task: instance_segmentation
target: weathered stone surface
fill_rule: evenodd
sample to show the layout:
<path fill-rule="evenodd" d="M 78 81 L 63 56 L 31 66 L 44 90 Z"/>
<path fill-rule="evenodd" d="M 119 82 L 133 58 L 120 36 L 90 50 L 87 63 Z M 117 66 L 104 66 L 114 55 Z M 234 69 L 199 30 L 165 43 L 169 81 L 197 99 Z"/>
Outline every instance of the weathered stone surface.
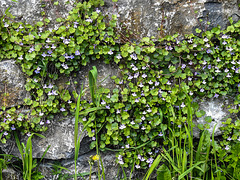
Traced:
<path fill-rule="evenodd" d="M 209 29 L 218 25 L 224 28 L 229 24 L 228 18 L 232 16 L 234 21 L 240 20 L 240 11 L 238 5 L 240 2 L 239 0 L 193 0 L 189 1 L 181 0 L 120 0 L 116 3 L 113 3 L 112 0 L 104 0 L 106 5 L 102 8 L 106 14 L 119 14 L 119 29 L 124 36 L 125 32 L 124 27 L 135 33 L 129 38 L 132 40 L 141 38 L 145 36 L 151 37 L 149 36 L 161 37 L 165 35 L 177 33 L 183 34 L 192 33 L 196 28 L 200 28 L 204 30 Z M 34 23 L 46 17 L 50 19 L 52 24 L 56 24 L 55 19 L 59 17 L 67 17 L 69 11 L 75 5 L 71 4 L 66 4 L 67 0 L 59 0 L 59 5 L 54 5 L 52 1 L 48 0 L 37 1 L 35 0 L 18 0 L 17 3 L 10 0 L 0 0 L 0 9 L 2 9 L 2 14 L 8 7 L 12 6 L 9 11 L 21 21 L 25 21 L 29 23 Z M 45 12 L 45 16 L 41 16 L 41 12 Z M 206 24 L 209 20 L 210 25 Z M 202 22 L 199 22 L 201 18 Z"/>
<path fill-rule="evenodd" d="M 35 135 L 33 139 L 32 138 L 33 158 L 41 158 L 44 152 L 47 148 L 50 144 L 51 145 L 50 149 L 47 152 L 45 156 L 46 159 L 62 159 L 73 158 L 74 156 L 74 118 L 70 117 L 64 119 L 56 118 L 55 121 L 50 124 L 48 130 L 45 132 L 41 134 L 47 138 L 41 138 Z M 16 145 L 15 140 L 9 140 L 8 139 L 7 144 L 1 144 L 0 146 L 5 153 L 10 154 L 20 157 L 19 151 Z M 80 148 L 80 154 L 86 153 L 86 151 L 89 151 L 89 145 L 87 145 L 87 147 Z M 21 142 L 26 142 L 28 137 L 26 136 L 20 138 Z M 82 131 L 83 127 L 83 126 L 79 124 L 79 136 Z M 86 133 L 84 131 L 81 140 L 84 136 L 85 138 Z"/>
<path fill-rule="evenodd" d="M 120 0 L 116 3 L 114 3 L 110 0 L 105 0 L 106 4 L 105 11 L 111 14 L 119 14 L 119 26 L 121 33 L 125 33 L 123 27 L 127 27 L 127 28 L 135 33 L 135 35 L 130 37 L 131 40 L 138 39 L 146 36 L 151 37 L 149 36 L 161 37 L 165 35 L 171 35 L 175 33 L 184 34 L 192 33 L 197 27 L 204 30 L 209 29 L 215 26 L 219 25 L 223 28 L 227 27 L 229 17 L 233 17 L 234 21 L 240 20 L 240 13 L 238 5 L 240 3 L 239 0 L 229 0 L 224 1 L 216 0 L 193 0 L 189 1 L 181 0 Z M 206 25 L 209 20 L 210 25 Z M 200 23 L 200 19 L 204 20 Z"/>
<path fill-rule="evenodd" d="M 123 178 L 122 170 L 120 166 L 115 162 L 116 158 L 114 152 L 104 152 L 106 153 L 101 153 L 101 157 L 103 164 L 104 169 L 105 177 L 106 180 L 119 180 Z M 88 162 L 90 158 L 91 155 L 95 155 L 97 153 L 94 151 L 91 152 L 81 156 L 78 158 L 77 167 L 77 172 L 80 173 L 84 174 L 84 173 L 88 174 L 90 170 L 90 166 Z M 62 175 L 56 175 L 58 174 L 53 175 L 52 172 L 53 168 L 52 166 L 53 162 L 48 163 L 46 161 L 45 163 L 40 165 L 40 170 L 45 177 L 44 180 L 51 180 L 59 178 Z M 74 160 L 68 160 L 63 160 L 59 161 L 59 164 L 63 167 L 67 168 L 69 171 L 64 170 L 60 173 L 65 174 L 73 175 L 75 167 L 74 166 Z M 98 171 L 97 162 L 95 162 L 92 169 L 92 173 L 91 178 L 92 180 L 96 180 L 98 179 L 97 174 Z M 132 175 L 132 180 L 139 178 L 140 176 L 139 172 L 134 171 Z M 125 172 L 129 178 L 130 171 L 128 170 L 130 169 L 126 169 Z M 84 178 L 78 177 L 79 180 L 81 180 Z M 84 176 L 87 180 L 88 175 Z M 102 169 L 100 166 L 100 171 L 102 171 Z M 67 178 L 72 180 L 74 178 Z"/>
<path fill-rule="evenodd" d="M 20 180 L 21 178 L 20 173 L 16 172 L 15 170 L 11 168 L 6 168 L 8 169 L 3 169 L 2 172 L 2 179 L 5 180 Z"/>
<path fill-rule="evenodd" d="M 24 98 L 29 98 L 29 94 L 25 89 L 25 81 L 24 76 L 22 72 L 18 66 L 16 65 L 14 60 L 7 60 L 5 61 L 1 61 L 0 64 L 0 107 L 4 106 L 7 107 L 15 106 L 20 105 L 24 103 Z"/>
<path fill-rule="evenodd" d="M 233 104 L 233 98 L 229 97 L 218 97 L 220 98 L 216 98 L 206 99 L 202 100 L 202 102 L 199 102 L 199 111 L 201 110 L 205 111 L 206 114 L 203 116 L 199 118 L 195 119 L 194 123 L 196 124 L 196 127 L 194 127 L 193 132 L 193 136 L 195 137 L 199 137 L 200 130 L 197 127 L 198 124 L 202 124 L 204 125 L 208 123 L 210 127 L 211 128 L 207 129 L 211 135 L 213 132 L 214 126 L 216 125 L 214 136 L 218 136 L 222 134 L 220 128 L 225 126 L 225 125 L 221 123 L 226 122 L 227 118 L 232 118 L 234 121 L 236 118 L 236 114 L 232 114 L 227 110 L 230 109 L 226 107 L 230 106 L 233 110 L 234 107 L 234 109 L 236 108 Z M 209 115 L 212 119 L 213 120 L 209 123 L 205 121 L 205 119 Z"/>
<path fill-rule="evenodd" d="M 45 18 L 47 18 L 53 22 L 57 22 L 55 20 L 60 17 L 67 17 L 68 13 L 72 8 L 73 7 L 70 3 L 66 4 L 67 0 L 58 0 L 59 4 L 54 6 L 54 2 L 50 0 L 40 0 L 42 1 L 36 0 L 19 0 L 16 2 L 14 2 L 10 0 L 1 0 L 0 3 L 0 9 L 1 14 L 4 14 L 5 10 L 9 7 L 11 6 L 9 12 L 16 17 L 18 21 L 26 22 L 32 24 L 33 24 L 44 19 Z"/>

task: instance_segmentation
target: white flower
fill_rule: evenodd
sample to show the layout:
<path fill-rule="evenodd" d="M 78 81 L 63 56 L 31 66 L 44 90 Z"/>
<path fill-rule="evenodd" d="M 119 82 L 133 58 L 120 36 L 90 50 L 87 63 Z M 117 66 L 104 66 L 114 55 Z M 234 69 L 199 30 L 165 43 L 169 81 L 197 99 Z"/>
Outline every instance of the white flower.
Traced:
<path fill-rule="evenodd" d="M 140 165 L 135 165 L 135 166 L 138 170 L 140 167 Z"/>
<path fill-rule="evenodd" d="M 9 24 L 5 23 L 4 26 L 5 27 L 9 27 Z"/>
<path fill-rule="evenodd" d="M 210 41 L 206 38 L 205 37 L 203 41 L 205 42 L 207 42 Z"/>
<path fill-rule="evenodd" d="M 125 129 L 126 128 L 125 124 L 123 124 L 118 128 L 121 129 Z"/>
<path fill-rule="evenodd" d="M 229 72 L 229 70 L 227 68 L 223 71 L 225 72 Z"/>
<path fill-rule="evenodd" d="M 143 86 L 144 88 L 144 86 L 141 82 L 138 86 L 142 88 Z"/>
<path fill-rule="evenodd" d="M 208 49 L 210 46 L 207 42 L 205 45 Z"/>
<path fill-rule="evenodd" d="M 225 147 L 225 150 L 229 150 L 230 149 L 228 145 Z"/>
<path fill-rule="evenodd" d="M 133 71 L 137 71 L 138 69 L 138 68 L 134 66 L 132 69 Z"/>
<path fill-rule="evenodd" d="M 226 77 L 230 78 L 231 77 L 231 73 L 228 73 Z"/>
<path fill-rule="evenodd" d="M 110 55 L 114 54 L 113 53 L 113 51 L 111 50 L 107 53 Z"/>
<path fill-rule="evenodd" d="M 119 54 L 115 57 L 120 60 L 121 58 L 122 60 L 122 56 Z"/>
<path fill-rule="evenodd" d="M 181 107 L 184 108 L 185 106 L 185 105 L 182 101 Z"/>
<path fill-rule="evenodd" d="M 149 113 L 153 111 L 149 108 L 147 111 Z"/>
<path fill-rule="evenodd" d="M 89 18 L 84 21 L 92 23 L 92 19 L 90 18 Z"/>
<path fill-rule="evenodd" d="M 219 57 L 218 57 L 216 61 L 219 62 L 221 61 Z"/>

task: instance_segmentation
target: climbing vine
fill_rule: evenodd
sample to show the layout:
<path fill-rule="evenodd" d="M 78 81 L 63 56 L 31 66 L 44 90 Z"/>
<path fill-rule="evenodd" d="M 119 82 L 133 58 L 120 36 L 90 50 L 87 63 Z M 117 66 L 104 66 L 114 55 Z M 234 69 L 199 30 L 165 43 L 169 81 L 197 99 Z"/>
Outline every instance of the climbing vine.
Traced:
<path fill-rule="evenodd" d="M 110 17 L 104 16 L 101 10 L 104 1 L 91 1 L 77 3 L 66 19 L 58 18 L 57 23 L 58 27 L 53 29 L 49 27 L 51 21 L 47 18 L 33 25 L 25 24 L 21 22 L 15 22 L 13 17 L 7 10 L 1 18 L 0 27 L 1 42 L 0 59 L 16 59 L 16 63 L 20 65 L 27 78 L 25 88 L 31 93 L 31 98 L 25 100 L 24 106 L 30 111 L 23 113 L 19 111 L 21 107 L 3 108 L 0 112 L 1 122 L 0 121 L 1 142 L 5 143 L 13 131 L 19 130 L 24 135 L 29 135 L 33 132 L 46 131 L 49 123 L 53 123 L 54 115 L 61 113 L 65 116 L 75 113 L 76 101 L 82 82 L 73 79 L 77 77 L 77 73 L 84 66 L 94 61 L 103 61 L 108 64 L 117 64 L 122 74 L 111 77 L 115 84 L 115 89 L 109 89 L 99 86 L 97 92 L 100 97 L 100 105 L 105 109 L 81 115 L 81 123 L 85 124 L 90 121 L 87 128 L 88 134 L 92 138 L 91 149 L 96 146 L 96 138 L 99 138 L 99 146 L 101 150 L 107 150 L 114 149 L 119 151 L 117 162 L 125 167 L 135 162 L 137 168 L 145 168 L 151 165 L 156 156 L 169 141 L 168 134 L 173 129 L 176 137 L 187 136 L 184 127 L 188 119 L 189 109 L 193 112 L 195 118 L 203 116 L 204 112 L 198 110 L 199 106 L 196 99 L 207 98 L 219 98 L 223 96 L 231 96 L 235 98 L 234 104 L 236 108 L 228 110 L 232 113 L 238 113 L 239 109 L 238 105 L 240 101 L 239 88 L 239 76 L 240 62 L 239 55 L 240 43 L 239 39 L 240 29 L 240 21 L 234 24 L 230 18 L 230 25 L 223 31 L 219 26 L 205 32 L 196 28 L 196 35 L 191 34 L 181 37 L 177 34 L 159 39 L 146 37 L 137 42 L 128 41 L 123 44 L 118 43 L 120 36 L 116 28 L 117 22 L 117 14 Z M 229 168 L 237 168 L 239 155 L 236 151 L 240 144 L 240 122 L 238 118 L 234 119 L 228 118 L 225 123 L 229 125 L 223 128 L 223 140 L 216 145 L 220 157 L 224 157 L 228 152 L 232 155 L 220 162 L 229 162 Z M 80 111 L 97 105 L 85 99 L 81 101 Z M 198 125 L 199 130 L 208 129 L 212 118 L 206 118 L 206 124 Z M 58 80 L 64 76 L 70 79 L 64 84 L 59 84 Z"/>

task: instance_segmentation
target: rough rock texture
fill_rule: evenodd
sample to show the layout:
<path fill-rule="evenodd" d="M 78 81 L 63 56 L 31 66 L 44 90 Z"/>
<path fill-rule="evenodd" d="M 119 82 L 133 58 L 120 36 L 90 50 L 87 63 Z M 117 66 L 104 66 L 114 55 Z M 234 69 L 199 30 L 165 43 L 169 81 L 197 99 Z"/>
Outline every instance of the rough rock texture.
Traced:
<path fill-rule="evenodd" d="M 186 34 L 194 32 L 193 30 L 197 27 L 204 30 L 209 29 L 218 25 L 219 25 L 223 28 L 227 27 L 229 17 L 233 17 L 233 20 L 236 21 L 240 19 L 240 11 L 238 5 L 240 2 L 239 0 L 193 0 L 189 1 L 183 0 L 120 0 L 116 3 L 111 2 L 111 0 L 105 0 L 106 4 L 106 9 L 104 10 L 113 14 L 119 14 L 119 25 L 121 33 L 125 33 L 123 27 L 127 27 L 127 28 L 135 33 L 135 35 L 131 36 L 132 40 L 140 38 L 146 36 L 151 37 L 149 36 L 161 37 L 165 35 L 171 35 L 175 33 Z M 209 20 L 210 25 L 206 25 Z M 202 22 L 199 22 L 201 18 Z"/>
<path fill-rule="evenodd" d="M 121 167 L 117 164 L 115 160 L 116 158 L 114 152 L 103 152 L 105 153 L 101 153 L 101 157 L 103 164 L 104 168 L 105 178 L 107 180 L 119 180 L 124 178 L 124 176 Z M 57 174 L 54 175 L 50 172 L 52 172 L 54 168 L 53 167 L 54 162 L 47 162 L 47 161 L 43 164 L 41 165 L 39 169 L 45 177 L 44 180 L 54 180 L 59 178 L 65 174 L 66 178 L 68 173 L 68 175 L 73 175 L 74 173 L 74 160 L 70 159 L 67 160 L 62 160 L 58 162 L 60 166 L 64 167 L 70 170 L 71 171 L 63 170 L 61 171 L 63 175 Z M 88 153 L 83 155 L 78 158 L 77 167 L 77 169 L 78 173 L 82 173 L 86 179 L 87 179 L 90 167 L 88 162 L 90 158 L 91 155 L 95 155 L 97 153 L 94 151 L 92 151 Z M 97 162 L 95 162 L 92 169 L 92 174 L 91 178 L 92 180 L 96 180 L 98 179 L 97 174 L 98 171 Z M 146 172 L 142 171 L 144 173 L 136 173 L 136 170 L 132 175 L 132 180 L 142 179 Z M 128 178 L 130 175 L 130 169 L 125 168 L 125 172 Z M 81 180 L 84 178 L 78 177 L 79 180 Z M 100 170 L 102 173 L 102 169 L 100 165 Z M 67 178 L 72 180 L 74 179 L 72 178 Z"/>
<path fill-rule="evenodd" d="M 65 119 L 58 119 L 56 117 L 55 121 L 50 124 L 48 130 L 45 132 L 41 134 L 47 138 L 42 138 L 35 136 L 32 141 L 33 153 L 33 158 L 41 158 L 44 152 L 47 148 L 50 144 L 51 145 L 50 149 L 47 152 L 45 156 L 46 159 L 62 159 L 73 158 L 74 156 L 74 118 L 70 117 L 69 117 Z M 0 144 L 0 146 L 5 153 L 14 155 L 20 157 L 20 155 L 16 145 L 15 140 L 9 140 L 8 139 L 7 144 Z M 89 145 L 87 145 L 83 142 L 86 145 L 81 148 L 80 149 L 80 154 L 86 153 L 89 149 Z M 26 142 L 28 137 L 24 136 L 26 137 L 21 137 L 21 139 L 24 143 Z M 83 127 L 82 125 L 79 125 L 79 136 L 82 131 Z M 81 138 L 85 137 L 86 133 L 84 132 Z"/>
<path fill-rule="evenodd" d="M 8 60 L 4 61 L 1 61 L 0 64 L 0 108 L 3 106 L 8 107 L 20 105 L 24 102 L 24 98 L 28 98 L 30 96 L 28 92 L 25 89 L 25 79 L 23 74 L 19 67 L 16 65 L 14 60 Z"/>
<path fill-rule="evenodd" d="M 119 14 L 119 28 L 122 34 L 126 34 L 124 27 L 134 32 L 135 35 L 130 36 L 132 40 L 141 38 L 146 36 L 151 37 L 151 36 L 160 37 L 170 34 L 171 35 L 175 33 L 185 34 L 194 32 L 194 29 L 199 28 L 205 30 L 219 25 L 224 29 L 229 23 L 227 18 L 232 17 L 234 21 L 240 20 L 240 10 L 238 6 L 240 0 L 192 0 L 188 1 L 184 0 L 120 0 L 116 3 L 113 3 L 112 0 L 104 0 L 106 5 L 102 8 L 106 14 Z M 39 1 L 37 0 L 18 0 L 18 2 L 13 2 L 10 0 L 0 0 L 0 8 L 3 12 L 11 5 L 10 12 L 17 17 L 18 21 L 25 21 L 29 23 L 33 23 L 43 19 L 45 17 L 48 17 L 52 22 L 54 24 L 56 18 L 61 17 L 67 17 L 69 11 L 74 6 L 70 0 L 70 4 L 66 4 L 67 0 L 58 0 L 59 5 L 54 5 L 54 1 L 46 0 Z M 209 20 L 210 25 L 206 24 Z M 44 16 L 40 14 L 44 12 Z"/>
<path fill-rule="evenodd" d="M 2 172 L 2 179 L 5 180 L 20 180 L 21 178 L 20 177 L 20 173 L 16 172 L 15 170 L 11 168 L 6 168 L 8 169 L 3 169 Z"/>
<path fill-rule="evenodd" d="M 71 4 L 67 3 L 66 4 L 67 0 L 58 0 L 59 4 L 58 5 L 54 5 L 54 1 L 48 0 L 19 0 L 16 2 L 14 2 L 10 0 L 1 0 L 0 3 L 0 14 L 4 14 L 7 8 L 11 6 L 9 12 L 16 17 L 18 21 L 26 22 L 32 24 L 33 24 L 44 19 L 45 18 L 47 18 L 53 22 L 57 22 L 55 20 L 60 17 L 67 17 L 69 11 L 71 10 L 73 6 Z"/>
<path fill-rule="evenodd" d="M 199 118 L 195 118 L 197 119 L 193 122 L 197 125 L 196 126 L 194 129 L 193 134 L 194 137 L 199 137 L 199 134 L 200 132 L 198 128 L 196 128 L 198 124 L 204 124 L 202 125 L 209 124 L 210 128 L 208 129 L 207 129 L 211 135 L 213 132 L 214 126 L 216 125 L 214 136 L 218 136 L 222 134 L 220 128 L 225 126 L 225 125 L 221 123 L 225 122 L 228 118 L 232 118 L 234 121 L 236 118 L 236 114 L 232 114 L 227 110 L 231 108 L 233 109 L 237 108 L 233 105 L 234 100 L 230 97 L 218 97 L 220 98 L 217 98 L 205 99 L 201 101 L 203 102 L 199 102 L 199 111 L 201 110 L 205 111 L 206 114 L 203 116 Z M 208 116 L 212 118 L 212 122 L 208 122 L 204 119 Z M 230 108 L 227 107 L 230 106 Z"/>

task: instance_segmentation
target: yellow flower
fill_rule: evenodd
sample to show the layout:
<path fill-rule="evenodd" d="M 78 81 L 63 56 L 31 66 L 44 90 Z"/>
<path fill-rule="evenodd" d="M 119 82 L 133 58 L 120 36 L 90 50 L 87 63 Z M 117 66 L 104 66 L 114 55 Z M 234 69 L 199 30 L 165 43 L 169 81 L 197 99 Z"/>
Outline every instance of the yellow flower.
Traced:
<path fill-rule="evenodd" d="M 95 161 L 99 160 L 99 155 L 94 155 L 93 157 L 92 155 L 92 160 Z"/>

